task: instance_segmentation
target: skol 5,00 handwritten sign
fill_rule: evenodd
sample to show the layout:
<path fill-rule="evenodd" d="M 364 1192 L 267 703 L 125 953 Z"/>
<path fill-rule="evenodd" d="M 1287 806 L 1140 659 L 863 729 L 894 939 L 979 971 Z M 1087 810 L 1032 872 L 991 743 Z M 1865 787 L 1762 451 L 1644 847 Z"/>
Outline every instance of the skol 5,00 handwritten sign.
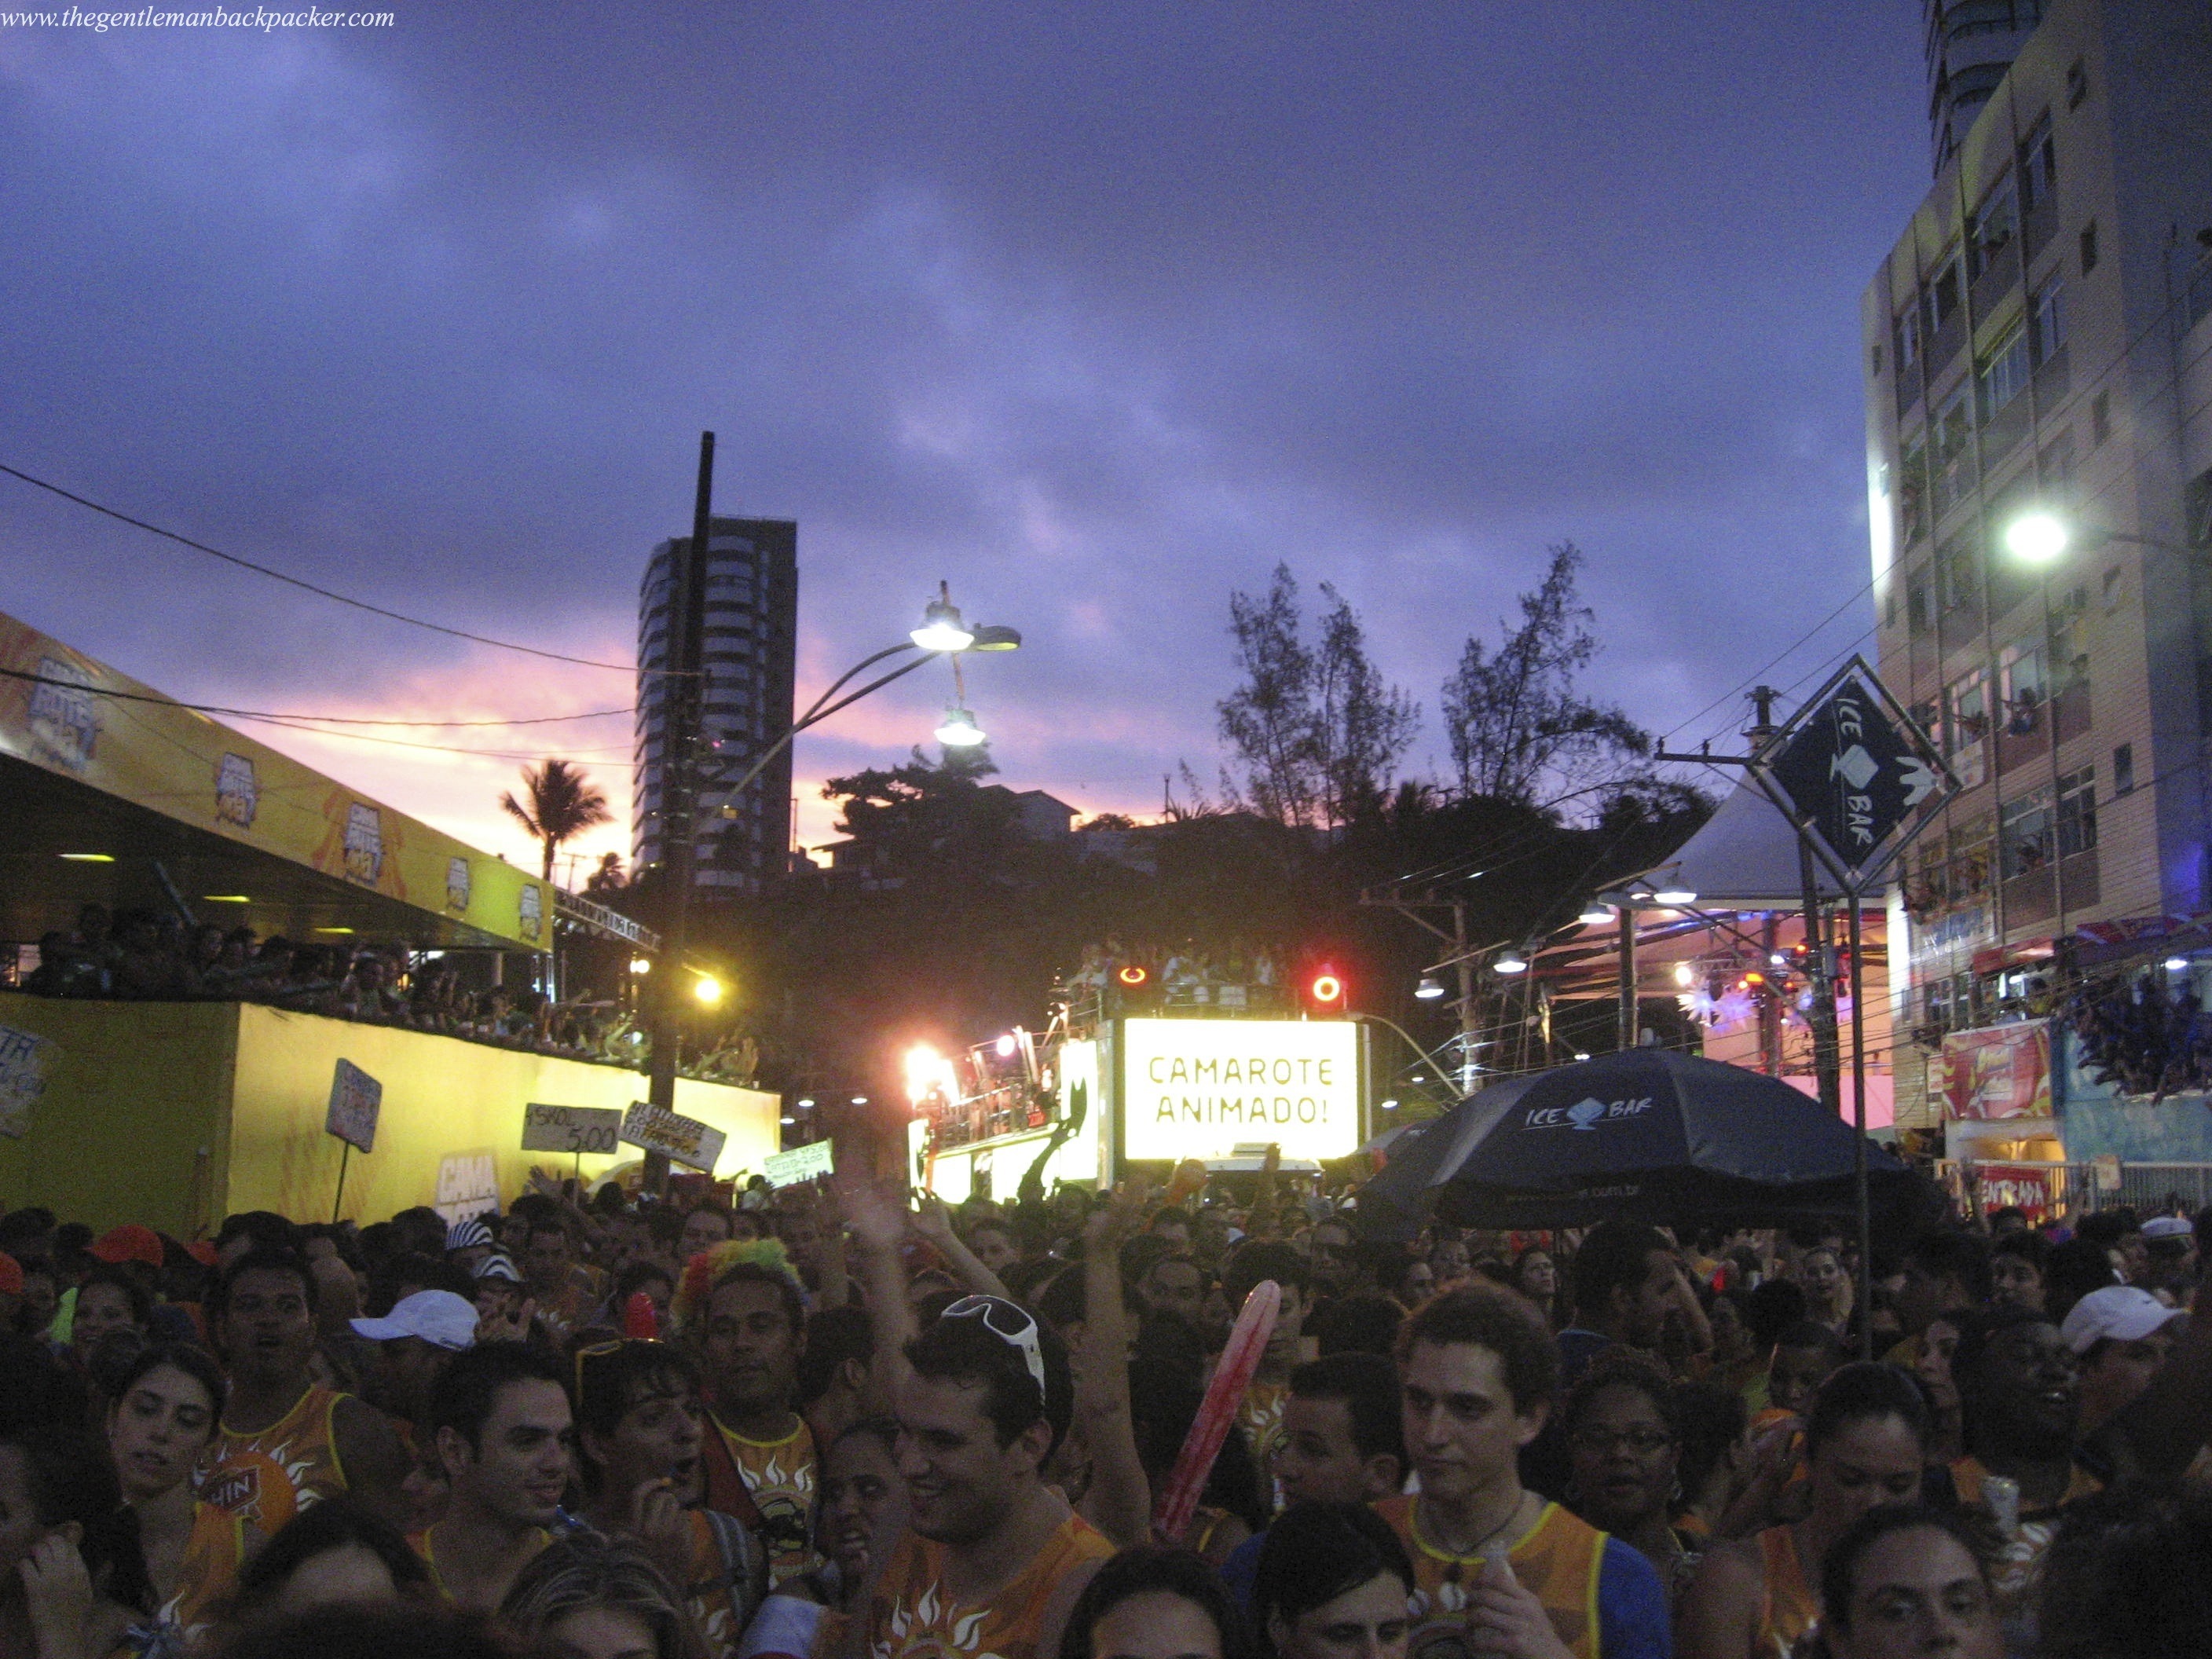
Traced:
<path fill-rule="evenodd" d="M 634 1103 L 623 1119 L 620 1139 L 649 1152 L 656 1152 L 690 1168 L 711 1174 L 720 1156 L 726 1138 L 723 1131 L 703 1122 L 641 1102 Z"/>

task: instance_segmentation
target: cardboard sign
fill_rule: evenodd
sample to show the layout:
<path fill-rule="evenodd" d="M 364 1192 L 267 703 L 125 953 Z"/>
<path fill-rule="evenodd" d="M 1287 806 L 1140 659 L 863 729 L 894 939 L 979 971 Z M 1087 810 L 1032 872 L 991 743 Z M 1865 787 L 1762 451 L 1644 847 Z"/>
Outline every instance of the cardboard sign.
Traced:
<path fill-rule="evenodd" d="M 498 1210 L 499 1198 L 496 1152 L 488 1150 L 449 1154 L 441 1160 L 437 1176 L 435 1209 L 449 1227 L 463 1220 Z"/>
<path fill-rule="evenodd" d="M 366 1154 L 372 1152 L 380 1105 L 382 1084 L 343 1058 L 337 1060 L 325 1121 L 325 1131 Z"/>
<path fill-rule="evenodd" d="M 765 1158 L 763 1169 L 771 1187 L 779 1188 L 818 1176 L 827 1176 L 834 1173 L 833 1141 L 825 1139 Z"/>
<path fill-rule="evenodd" d="M 635 1102 L 623 1118 L 619 1140 L 693 1169 L 711 1173 L 720 1156 L 726 1138 L 723 1131 L 701 1121 L 657 1108 L 646 1102 Z"/>
<path fill-rule="evenodd" d="M 526 1106 L 520 1148 L 526 1152 L 548 1152 L 566 1154 L 612 1154 L 622 1137 L 623 1115 L 620 1110 L 532 1103 Z"/>
<path fill-rule="evenodd" d="M 59 1046 L 43 1036 L 0 1024 L 0 1134 L 19 1139 L 27 1133 L 29 1113 L 45 1091 L 46 1084 L 61 1054 Z"/>

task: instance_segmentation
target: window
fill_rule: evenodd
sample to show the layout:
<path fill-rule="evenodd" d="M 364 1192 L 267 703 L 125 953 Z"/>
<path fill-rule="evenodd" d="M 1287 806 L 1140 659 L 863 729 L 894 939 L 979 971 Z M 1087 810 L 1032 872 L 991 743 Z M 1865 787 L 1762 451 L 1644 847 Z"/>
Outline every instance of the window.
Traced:
<path fill-rule="evenodd" d="M 2030 211 L 2050 200 L 2054 194 L 2056 176 L 2055 146 L 2048 112 L 2038 120 L 2019 149 L 2019 172 L 2021 202 L 2023 211 Z"/>
<path fill-rule="evenodd" d="M 1929 282 L 1927 291 L 1927 319 L 1931 331 L 1941 327 L 1960 308 L 1963 289 L 1960 256 L 1954 252 L 1943 262 Z"/>
<path fill-rule="evenodd" d="M 2017 206 L 2014 176 L 2009 170 L 1987 194 L 1967 222 L 1967 250 L 1972 278 L 1978 280 L 1990 267 L 1992 262 L 2012 241 L 2017 231 Z"/>
<path fill-rule="evenodd" d="M 2047 639 L 2027 639 L 2004 647 L 2000 658 L 2000 693 L 2006 709 L 2008 729 L 2020 735 L 2033 729 L 2038 711 L 2051 693 L 2050 647 Z"/>
<path fill-rule="evenodd" d="M 1895 317 L 1893 325 L 1893 339 L 1896 368 L 1900 375 L 1909 373 L 1919 360 L 1921 342 L 1921 317 L 1919 306 L 1916 303 Z"/>
<path fill-rule="evenodd" d="M 1972 440 L 1966 385 L 1962 382 L 1940 405 L 1931 422 L 1936 460 L 1940 466 L 1954 462 L 1968 449 Z"/>
<path fill-rule="evenodd" d="M 2098 845 L 2094 765 L 2062 776 L 2058 781 L 2058 800 L 2057 828 L 2059 854 L 2063 858 L 2094 848 Z"/>
<path fill-rule="evenodd" d="M 1981 783 L 1985 775 L 1984 741 L 1990 727 L 1987 674 L 1977 669 L 1951 682 L 1943 692 L 1939 716 L 1938 743 L 1966 788 Z"/>
<path fill-rule="evenodd" d="M 1990 884 L 1994 854 L 1991 819 L 1984 811 L 1950 832 L 1950 886 L 1954 901 L 1985 894 Z"/>
<path fill-rule="evenodd" d="M 1908 580 L 1907 616 L 1910 630 L 1915 635 L 1925 635 L 1929 629 L 1932 617 L 1927 572 L 1924 567 L 1911 574 Z"/>
<path fill-rule="evenodd" d="M 1981 366 L 1977 377 L 1980 420 L 1986 424 L 2026 388 L 2030 377 L 2030 331 L 2022 324 L 2015 324 L 1993 347 Z"/>
<path fill-rule="evenodd" d="M 2104 571 L 2102 578 L 2102 595 L 2105 608 L 2108 614 L 2117 610 L 2120 594 L 2122 571 L 2118 566 L 2111 566 Z"/>
<path fill-rule="evenodd" d="M 2055 277 L 2030 298 L 2028 329 L 2032 362 L 2039 368 L 2064 345 L 2065 340 L 2063 304 L 2063 283 Z"/>
<path fill-rule="evenodd" d="M 2112 752 L 2112 795 L 2116 799 L 2130 793 L 2134 787 L 2134 770 L 2131 743 L 2116 745 Z"/>
<path fill-rule="evenodd" d="M 2052 819 L 2051 789 L 2046 786 L 2002 806 L 1999 836 L 2001 866 L 2003 877 L 2008 880 L 2045 867 L 2051 860 Z"/>
<path fill-rule="evenodd" d="M 2098 260 L 2097 224 L 2093 221 L 2083 228 L 2079 236 L 2079 260 L 2081 274 L 2085 276 L 2094 269 Z"/>
<path fill-rule="evenodd" d="M 2072 497 L 2074 448 L 2071 431 L 2063 431 L 2039 452 L 2037 474 L 2040 486 L 2039 493 L 2044 501 L 2062 505 Z"/>
<path fill-rule="evenodd" d="M 2111 428 L 2109 392 L 2099 392 L 2093 398 L 2091 409 L 2092 449 L 2100 447 L 2110 437 Z"/>
<path fill-rule="evenodd" d="M 1935 571 L 1939 610 L 1945 614 L 1977 603 L 1980 598 L 1979 527 L 1970 525 L 1949 536 L 1936 551 Z"/>
<path fill-rule="evenodd" d="M 2076 109 L 2087 95 L 2088 85 L 2084 60 L 2077 58 L 2066 71 L 2067 108 L 2070 111 Z"/>
<path fill-rule="evenodd" d="M 1925 434 L 1916 432 L 1903 451 L 1897 490 L 1902 540 L 1908 546 L 1926 534 L 1929 528 L 1925 495 Z"/>

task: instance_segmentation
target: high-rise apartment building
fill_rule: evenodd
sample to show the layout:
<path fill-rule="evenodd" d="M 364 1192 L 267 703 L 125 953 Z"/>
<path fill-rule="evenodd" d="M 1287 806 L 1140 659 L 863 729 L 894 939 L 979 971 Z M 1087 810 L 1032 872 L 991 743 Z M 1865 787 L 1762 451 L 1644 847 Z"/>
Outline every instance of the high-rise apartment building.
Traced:
<path fill-rule="evenodd" d="M 1923 0 L 1924 51 L 1929 87 L 1929 111 L 1934 163 L 1939 172 L 1949 160 L 2051 3 L 2051 0 Z"/>
<path fill-rule="evenodd" d="M 786 748 L 738 800 L 728 788 L 793 720 L 797 593 L 796 524 L 788 520 L 713 518 L 704 580 L 703 684 L 695 888 L 704 896 L 757 894 L 787 867 L 791 831 L 791 756 Z M 674 578 L 691 544 L 689 537 L 660 543 L 650 557 L 640 595 L 634 854 L 641 869 L 664 860 L 670 682 L 664 672 L 672 662 Z"/>
<path fill-rule="evenodd" d="M 1966 787 L 1909 854 L 1890 935 L 1903 1030 L 1979 1025 L 2025 1002 L 2085 923 L 2124 937 L 2127 919 L 2187 916 L 2212 908 L 2206 761 L 2212 701 L 2212 8 L 2200 0 L 2055 0 L 1991 87 L 1863 300 L 1875 586 L 1883 678 L 1934 731 Z M 2014 552 L 2010 528 L 2033 513 L 2048 514 L 2040 564 Z M 1953 17 L 2003 5 L 1929 7 Z"/>

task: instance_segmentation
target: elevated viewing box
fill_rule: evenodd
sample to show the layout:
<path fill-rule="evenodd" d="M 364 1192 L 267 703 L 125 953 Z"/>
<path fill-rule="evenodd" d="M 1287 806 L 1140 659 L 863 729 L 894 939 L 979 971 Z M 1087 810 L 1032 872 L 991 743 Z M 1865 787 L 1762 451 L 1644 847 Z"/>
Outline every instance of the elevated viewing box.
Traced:
<path fill-rule="evenodd" d="M 30 943 L 49 930 L 70 928 L 81 904 L 185 909 L 204 921 L 326 944 L 355 933 L 429 948 L 500 948 L 538 952 L 550 949 L 557 892 L 537 877 L 451 837 L 174 702 L 14 618 L 0 614 L 0 939 Z"/>

